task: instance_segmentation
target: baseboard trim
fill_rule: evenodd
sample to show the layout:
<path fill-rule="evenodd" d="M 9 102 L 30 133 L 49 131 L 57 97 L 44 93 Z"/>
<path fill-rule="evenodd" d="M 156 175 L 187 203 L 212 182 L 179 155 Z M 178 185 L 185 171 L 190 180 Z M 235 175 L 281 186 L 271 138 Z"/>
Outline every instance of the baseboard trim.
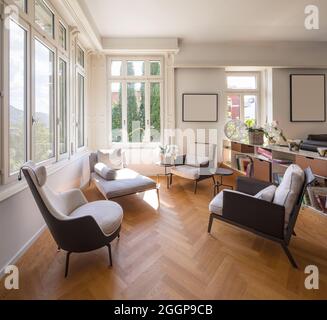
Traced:
<path fill-rule="evenodd" d="M 10 265 L 14 265 L 24 254 L 33 244 L 44 231 L 46 229 L 46 225 L 43 225 L 30 240 L 25 243 L 25 244 L 5 266 L 1 267 L 0 272 L 0 280 L 2 279 L 5 274 L 5 268 Z"/>

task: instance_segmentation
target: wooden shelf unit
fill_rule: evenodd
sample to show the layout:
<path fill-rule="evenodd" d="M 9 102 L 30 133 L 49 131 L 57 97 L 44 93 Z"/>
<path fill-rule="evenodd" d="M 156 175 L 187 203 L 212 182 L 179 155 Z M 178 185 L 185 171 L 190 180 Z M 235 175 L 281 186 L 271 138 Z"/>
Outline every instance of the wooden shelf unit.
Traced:
<path fill-rule="evenodd" d="M 286 147 L 270 145 L 252 145 L 246 142 L 223 140 L 223 165 L 242 175 L 246 175 L 246 173 L 240 170 L 237 165 L 237 156 L 239 155 L 250 158 L 253 163 L 252 177 L 269 182 L 276 183 L 276 177 L 283 176 L 283 175 L 291 163 L 299 165 L 303 169 L 310 167 L 317 178 L 327 188 L 327 158 L 320 157 L 318 153 L 310 152 L 301 150 L 298 152 L 291 151 Z M 258 148 L 263 148 L 271 153 L 271 159 L 264 156 L 258 153 Z M 304 206 L 310 207 L 315 211 L 323 214 L 323 212 L 316 208 L 309 205 Z M 279 160 L 289 161 L 290 163 L 279 163 Z"/>

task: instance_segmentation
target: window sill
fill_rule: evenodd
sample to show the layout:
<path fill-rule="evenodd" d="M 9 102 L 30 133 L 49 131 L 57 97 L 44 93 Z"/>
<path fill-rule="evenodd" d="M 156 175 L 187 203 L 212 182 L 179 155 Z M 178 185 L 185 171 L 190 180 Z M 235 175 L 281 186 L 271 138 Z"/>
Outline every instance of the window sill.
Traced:
<path fill-rule="evenodd" d="M 25 190 L 28 186 L 28 185 L 24 178 L 22 181 L 16 181 L 9 184 L 0 186 L 0 203 L 9 198 Z M 75 155 L 70 159 L 68 159 L 62 160 L 56 163 L 49 166 L 47 166 L 47 171 L 49 176 L 50 176 L 56 173 L 61 170 L 68 165 L 86 156 L 88 156 L 89 152 L 88 151 L 84 151 Z"/>

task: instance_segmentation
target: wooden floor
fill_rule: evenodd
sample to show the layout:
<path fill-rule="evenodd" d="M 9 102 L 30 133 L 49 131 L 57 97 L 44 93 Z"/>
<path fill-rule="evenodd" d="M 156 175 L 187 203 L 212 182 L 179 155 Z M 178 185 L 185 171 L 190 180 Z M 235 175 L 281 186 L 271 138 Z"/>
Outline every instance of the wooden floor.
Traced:
<path fill-rule="evenodd" d="M 43 234 L 20 260 L 17 265 L 20 271 L 20 290 L 11 292 L 3 290 L 3 280 L 0 284 L 0 299 L 327 299 L 327 218 L 307 210 L 301 212 L 296 229 L 297 237 L 292 240 L 290 248 L 300 266 L 299 271 L 292 268 L 279 245 L 218 221 L 214 222 L 212 236 L 207 235 L 208 211 L 208 204 L 212 197 L 212 181 L 205 181 L 199 184 L 198 195 L 193 195 L 193 186 L 189 181 L 176 179 L 172 189 L 167 190 L 162 177 L 161 200 L 161 208 L 156 210 L 156 192 L 147 193 L 144 200 L 142 195 L 126 197 L 118 201 L 124 209 L 124 218 L 121 239 L 113 242 L 113 268 L 108 268 L 107 248 L 92 253 L 72 255 L 68 280 L 64 278 L 65 252 L 56 252 L 56 246 L 48 231 Z M 316 291 L 309 291 L 304 288 L 304 267 L 312 264 L 318 266 L 320 271 L 320 289 Z M 93 187 L 85 192 L 90 201 L 103 198 Z"/>

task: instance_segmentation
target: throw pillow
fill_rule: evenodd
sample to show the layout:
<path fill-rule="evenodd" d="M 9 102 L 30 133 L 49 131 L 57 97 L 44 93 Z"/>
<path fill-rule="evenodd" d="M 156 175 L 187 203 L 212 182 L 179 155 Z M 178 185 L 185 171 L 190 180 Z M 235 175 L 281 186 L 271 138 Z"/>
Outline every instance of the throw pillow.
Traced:
<path fill-rule="evenodd" d="M 116 179 L 117 171 L 112 169 L 113 168 L 108 167 L 106 164 L 102 163 L 97 163 L 94 168 L 95 168 L 95 172 L 104 179 L 108 181 Z"/>
<path fill-rule="evenodd" d="M 272 202 L 274 198 L 275 193 L 277 188 L 275 185 L 272 185 L 262 190 L 254 196 L 255 198 L 269 202 Z"/>
<path fill-rule="evenodd" d="M 118 170 L 123 169 L 124 165 L 123 160 L 123 154 L 122 149 L 113 149 L 109 150 L 100 150 L 97 152 L 98 156 L 98 162 L 106 164 L 109 167 L 113 169 Z"/>

